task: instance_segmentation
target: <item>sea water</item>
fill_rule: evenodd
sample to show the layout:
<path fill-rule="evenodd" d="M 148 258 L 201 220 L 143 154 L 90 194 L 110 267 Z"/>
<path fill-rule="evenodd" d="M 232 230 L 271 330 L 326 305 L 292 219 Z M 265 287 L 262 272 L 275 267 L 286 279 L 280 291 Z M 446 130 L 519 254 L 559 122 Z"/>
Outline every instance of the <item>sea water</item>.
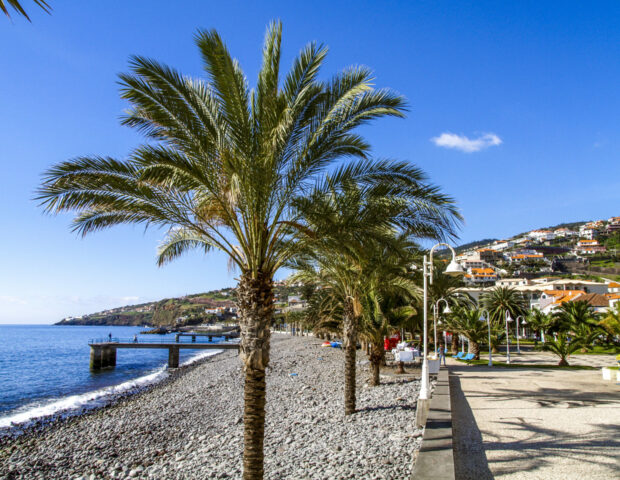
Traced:
<path fill-rule="evenodd" d="M 159 381 L 167 376 L 168 349 L 118 349 L 116 367 L 93 372 L 89 369 L 90 349 L 88 343 L 91 339 L 112 337 L 131 341 L 136 334 L 138 341 L 174 340 L 174 334 L 162 335 L 140 335 L 143 327 L 20 325 L 0 325 L 0 428 L 27 422 L 34 418 L 101 405 L 114 395 Z M 184 364 L 218 353 L 218 350 L 199 350 L 181 349 L 179 362 Z"/>

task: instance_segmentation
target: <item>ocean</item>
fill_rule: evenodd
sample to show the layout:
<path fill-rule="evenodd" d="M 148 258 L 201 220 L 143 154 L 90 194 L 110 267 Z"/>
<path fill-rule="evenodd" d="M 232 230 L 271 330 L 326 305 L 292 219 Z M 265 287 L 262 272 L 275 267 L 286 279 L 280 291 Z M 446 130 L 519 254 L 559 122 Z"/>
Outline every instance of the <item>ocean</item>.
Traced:
<path fill-rule="evenodd" d="M 174 334 L 164 335 L 141 335 L 142 327 L 21 325 L 0 325 L 0 428 L 23 423 L 38 417 L 103 405 L 113 395 L 158 381 L 167 376 L 168 349 L 118 349 L 116 367 L 94 372 L 89 370 L 90 348 L 88 344 L 89 339 L 102 338 L 109 336 L 121 339 L 132 339 L 136 334 L 139 340 L 153 340 L 174 339 Z M 180 364 L 186 364 L 201 358 L 219 353 L 219 350 L 198 351 L 180 349 Z"/>

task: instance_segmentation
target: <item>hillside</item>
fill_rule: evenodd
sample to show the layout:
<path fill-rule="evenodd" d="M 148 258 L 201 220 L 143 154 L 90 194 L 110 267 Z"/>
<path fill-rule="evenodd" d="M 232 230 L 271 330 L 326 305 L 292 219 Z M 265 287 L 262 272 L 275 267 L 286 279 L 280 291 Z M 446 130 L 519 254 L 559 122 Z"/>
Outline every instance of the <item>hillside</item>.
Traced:
<path fill-rule="evenodd" d="M 155 326 L 183 326 L 199 324 L 216 320 L 220 321 L 234 318 L 235 302 L 235 289 L 227 288 L 224 289 L 189 295 L 182 297 L 162 299 L 158 301 L 134 305 L 124 306 L 77 317 L 67 317 L 54 325 L 101 325 L 134 326 L 144 325 Z M 277 284 L 275 288 L 276 300 L 286 302 L 289 295 L 299 295 L 299 288 Z"/>

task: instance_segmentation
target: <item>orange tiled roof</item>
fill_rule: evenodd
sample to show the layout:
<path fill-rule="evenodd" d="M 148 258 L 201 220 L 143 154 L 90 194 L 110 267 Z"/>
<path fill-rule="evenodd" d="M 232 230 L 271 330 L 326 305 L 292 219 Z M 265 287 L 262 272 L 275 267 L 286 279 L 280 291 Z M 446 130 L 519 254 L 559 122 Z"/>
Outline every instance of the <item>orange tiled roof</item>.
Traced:
<path fill-rule="evenodd" d="M 477 274 L 495 274 L 494 270 L 490 268 L 472 268 L 472 273 Z"/>
<path fill-rule="evenodd" d="M 620 283 L 614 282 L 609 282 L 611 283 L 607 284 L 608 288 L 616 288 L 620 287 Z"/>

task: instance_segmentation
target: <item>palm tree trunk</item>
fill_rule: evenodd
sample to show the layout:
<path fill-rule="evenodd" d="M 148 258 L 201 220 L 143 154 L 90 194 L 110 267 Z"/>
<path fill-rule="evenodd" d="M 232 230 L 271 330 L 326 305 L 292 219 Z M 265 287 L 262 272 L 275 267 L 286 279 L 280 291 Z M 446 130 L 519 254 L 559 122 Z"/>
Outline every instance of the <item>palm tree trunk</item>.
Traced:
<path fill-rule="evenodd" d="M 357 326 L 352 303 L 348 300 L 345 305 L 343 319 L 343 339 L 345 354 L 345 388 L 344 393 L 345 415 L 349 415 L 355 413 L 356 407 L 356 358 L 357 336 Z"/>
<path fill-rule="evenodd" d="M 452 336 L 451 346 L 451 350 L 453 355 L 457 355 L 459 346 L 458 345 L 458 337 L 457 335 L 453 333 Z"/>
<path fill-rule="evenodd" d="M 469 345 L 469 353 L 471 353 L 475 355 L 474 359 L 479 360 L 480 358 L 480 348 L 479 343 L 474 341 L 470 340 Z"/>
<path fill-rule="evenodd" d="M 269 326 L 273 315 L 274 308 L 273 285 L 271 276 L 260 274 L 255 278 L 246 272 L 241 276 L 237 290 L 239 317 L 241 330 L 240 339 L 240 356 L 244 365 L 245 377 L 244 402 L 244 444 L 243 463 L 244 467 L 243 480 L 262 480 L 264 457 L 263 449 L 264 435 L 266 390 L 265 371 L 269 362 L 270 336 Z"/>
<path fill-rule="evenodd" d="M 382 350 L 384 345 L 377 345 L 372 342 L 371 347 L 370 361 L 372 368 L 372 374 L 370 380 L 370 386 L 376 386 L 380 385 L 380 368 L 382 361 L 383 357 Z"/>

